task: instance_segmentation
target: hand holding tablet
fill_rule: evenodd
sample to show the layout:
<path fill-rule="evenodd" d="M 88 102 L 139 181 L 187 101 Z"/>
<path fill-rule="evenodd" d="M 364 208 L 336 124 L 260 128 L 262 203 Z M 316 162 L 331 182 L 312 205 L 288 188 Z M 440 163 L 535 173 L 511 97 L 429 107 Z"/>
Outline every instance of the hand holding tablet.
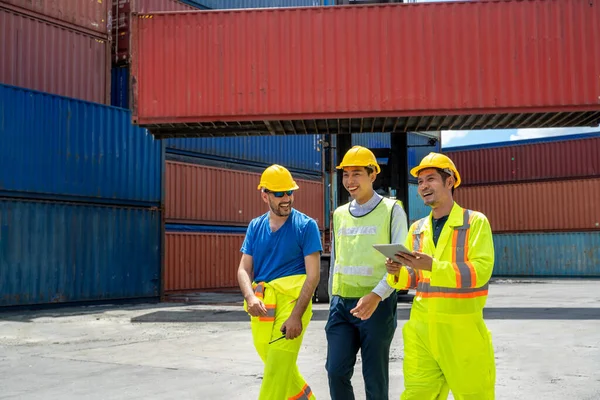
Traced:
<path fill-rule="evenodd" d="M 423 252 L 413 252 L 401 244 L 383 244 L 381 245 L 373 245 L 373 247 L 379 251 L 389 259 L 403 266 L 412 268 L 413 269 L 428 271 L 432 271 L 433 265 L 433 257 Z M 395 274 L 397 273 L 398 267 L 396 267 L 390 263 L 386 262 L 386 268 L 388 269 L 388 273 Z M 395 255 L 399 253 L 402 259 Z"/>
<path fill-rule="evenodd" d="M 398 263 L 402 263 L 395 254 L 397 253 L 406 253 L 411 255 L 414 253 L 405 246 L 401 244 L 374 244 L 373 247 L 388 258 Z"/>

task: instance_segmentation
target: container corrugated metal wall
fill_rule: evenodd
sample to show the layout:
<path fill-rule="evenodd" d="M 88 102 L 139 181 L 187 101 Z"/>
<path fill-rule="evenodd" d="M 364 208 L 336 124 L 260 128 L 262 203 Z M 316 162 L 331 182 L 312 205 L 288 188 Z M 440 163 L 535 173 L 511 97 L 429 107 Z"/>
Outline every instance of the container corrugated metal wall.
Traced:
<path fill-rule="evenodd" d="M 527 276 L 531 277 L 542 276 L 577 277 L 600 277 L 600 234 L 596 232 L 571 232 L 567 233 L 502 234 L 493 236 L 495 251 L 495 263 L 493 276 Z"/>
<path fill-rule="evenodd" d="M 162 11 L 186 11 L 204 8 L 200 3 L 192 0 L 185 1 L 171 0 L 113 0 L 113 7 L 112 11 L 114 20 L 112 24 L 113 41 L 115 62 L 126 62 L 129 58 L 130 36 L 131 18 L 133 13 L 146 13 Z"/>
<path fill-rule="evenodd" d="M 202 4 L 213 9 L 240 9 L 263 8 L 290 7 L 319 6 L 324 5 L 324 0 L 197 0 Z"/>
<path fill-rule="evenodd" d="M 113 67 L 111 71 L 111 105 L 117 107 L 129 109 L 129 69 L 125 67 Z"/>
<path fill-rule="evenodd" d="M 379 148 L 391 148 L 391 133 L 380 133 L 368 133 L 352 134 L 352 140 L 351 138 L 352 145 L 358 145 L 372 149 Z"/>
<path fill-rule="evenodd" d="M 527 0 L 523 1 L 450 2 L 338 7 L 310 7 L 298 9 L 271 9 L 164 14 L 134 20 L 132 75 L 138 84 L 134 89 L 134 119 L 142 125 L 213 121 L 258 121 L 283 119 L 306 120 L 368 116 L 402 116 L 539 113 L 584 110 L 598 112 L 600 87 L 600 35 L 597 30 L 600 19 L 600 0 L 565 0 L 559 1 Z M 488 124 L 505 127 L 511 126 L 508 122 L 487 120 Z M 450 129 L 446 120 L 431 129 Z M 482 128 L 474 117 L 466 126 Z M 419 55 L 406 62 L 404 54 Z M 430 62 L 433 56 L 445 62 Z M 529 125 L 521 118 L 519 127 Z M 563 122 L 552 120 L 558 127 Z"/>
<path fill-rule="evenodd" d="M 164 287 L 166 292 L 238 287 L 237 272 L 241 256 L 240 249 L 245 235 L 241 233 L 200 233 L 178 232 L 166 232 L 165 255 L 165 266 Z"/>
<path fill-rule="evenodd" d="M 194 138 L 168 139 L 164 140 L 167 150 L 174 149 L 200 155 L 206 154 L 234 160 L 249 160 L 265 166 L 276 164 L 284 165 L 288 169 L 299 171 L 305 171 L 309 173 L 320 173 L 322 169 L 321 135 L 288 135 L 284 136 L 245 137 L 223 138 Z"/>
<path fill-rule="evenodd" d="M 0 83 L 8 84 L 60 95 L 106 104 L 110 101 L 110 45 L 108 41 L 4 9 L 0 6 Z"/>
<path fill-rule="evenodd" d="M 0 306 L 23 305 L 150 297 L 158 296 L 160 277 L 160 236 L 161 216 L 159 210 L 67 204 L 0 199 Z"/>
<path fill-rule="evenodd" d="M 0 84 L 0 158 L 6 167 L 0 169 L 0 196 L 35 196 L 53 199 L 141 204 L 160 204 L 162 196 L 162 145 L 143 129 L 130 125 L 131 112 L 125 110 Z"/>
<path fill-rule="evenodd" d="M 167 222 L 246 226 L 252 219 L 268 211 L 268 206 L 263 202 L 257 189 L 261 174 L 177 162 L 167 161 L 166 166 L 166 187 L 165 214 Z M 324 195 L 322 182 L 299 179 L 295 179 L 300 188 L 294 195 L 294 208 L 315 219 L 322 230 L 324 215 Z"/>
<path fill-rule="evenodd" d="M 436 143 L 432 146 L 429 145 L 429 141 L 434 138 L 425 135 L 408 132 L 407 145 L 409 146 L 407 150 L 407 161 L 409 170 L 420 163 L 425 156 L 431 152 L 440 152 L 441 146 L 441 141 L 436 138 Z M 390 133 L 363 133 L 352 135 L 352 145 L 360 145 L 372 149 L 382 148 L 389 149 L 391 145 Z M 416 182 L 415 177 L 409 176 L 409 181 Z M 389 163 L 387 159 L 381 161 Z"/>
<path fill-rule="evenodd" d="M 586 135 L 582 138 L 565 138 L 560 141 L 529 143 L 513 142 L 502 147 L 482 148 L 461 150 L 449 149 L 445 152 L 455 163 L 463 178 L 462 185 L 469 185 L 512 182 L 600 176 L 600 135 L 590 136 Z"/>
<path fill-rule="evenodd" d="M 556 181 L 517 184 L 459 187 L 456 191 L 454 197 L 459 205 L 484 213 L 488 218 L 494 232 L 560 231 L 578 231 L 595 230 L 600 235 L 600 209 L 597 205 L 600 194 L 600 178 L 596 179 Z"/>
<path fill-rule="evenodd" d="M 69 24 L 75 28 L 86 29 L 101 35 L 107 38 L 110 31 L 112 0 L 2 0 L 3 3 L 10 4 L 21 9 L 21 12 L 29 11 L 39 14 L 39 17 L 45 17 Z"/>

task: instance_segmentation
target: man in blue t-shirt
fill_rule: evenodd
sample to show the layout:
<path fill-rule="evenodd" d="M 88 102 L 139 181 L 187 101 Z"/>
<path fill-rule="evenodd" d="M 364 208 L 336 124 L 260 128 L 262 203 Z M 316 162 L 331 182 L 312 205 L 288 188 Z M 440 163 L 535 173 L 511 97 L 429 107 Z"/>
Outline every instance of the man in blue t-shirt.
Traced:
<path fill-rule="evenodd" d="M 312 316 L 312 296 L 319 282 L 320 272 L 320 255 L 322 247 L 319 231 L 316 222 L 311 218 L 293 208 L 294 191 L 299 189 L 288 170 L 280 165 L 272 165 L 263 172 L 258 188 L 264 201 L 269 207 L 269 211 L 250 222 L 241 250 L 242 256 L 238 271 L 238 281 L 244 297 L 244 308 L 250 315 L 254 345 L 265 365 L 259 400 L 279 400 L 291 398 L 314 399 L 312 391 L 300 373 L 296 363 L 304 333 Z"/>

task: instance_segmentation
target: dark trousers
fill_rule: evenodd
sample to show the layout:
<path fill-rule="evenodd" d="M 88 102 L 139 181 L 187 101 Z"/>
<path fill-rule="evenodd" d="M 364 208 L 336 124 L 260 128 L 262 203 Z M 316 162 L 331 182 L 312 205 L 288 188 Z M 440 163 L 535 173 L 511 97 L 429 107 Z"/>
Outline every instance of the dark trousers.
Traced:
<path fill-rule="evenodd" d="M 397 295 L 395 291 L 388 298 L 380 303 L 371 317 L 367 320 L 363 321 L 353 316 L 350 312 L 357 304 L 358 299 L 345 299 L 334 295 L 331 301 L 329 317 L 325 328 L 328 342 L 326 368 L 328 375 L 331 400 L 354 400 L 355 398 L 351 381 L 358 351 L 361 348 L 362 368 L 367 400 L 389 400 L 389 359 L 390 347 L 397 325 Z"/>

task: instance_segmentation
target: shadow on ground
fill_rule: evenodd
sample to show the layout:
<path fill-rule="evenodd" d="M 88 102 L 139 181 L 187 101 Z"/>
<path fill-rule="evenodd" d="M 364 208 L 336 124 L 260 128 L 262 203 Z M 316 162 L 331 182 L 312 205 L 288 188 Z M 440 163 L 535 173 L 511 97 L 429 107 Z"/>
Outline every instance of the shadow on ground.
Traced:
<path fill-rule="evenodd" d="M 559 308 L 537 307 L 525 308 L 500 307 L 496 308 L 486 308 L 484 312 L 485 319 L 490 320 L 600 320 L 600 308 Z M 139 323 L 180 323 L 203 322 L 241 322 L 248 321 L 248 314 L 242 310 L 203 310 L 191 309 L 189 310 L 177 311 L 161 310 L 133 318 L 130 322 Z M 317 309 L 313 311 L 313 321 L 326 321 L 329 314 L 328 310 Z M 408 320 L 410 313 L 410 309 L 404 308 L 398 308 L 398 320 Z"/>

